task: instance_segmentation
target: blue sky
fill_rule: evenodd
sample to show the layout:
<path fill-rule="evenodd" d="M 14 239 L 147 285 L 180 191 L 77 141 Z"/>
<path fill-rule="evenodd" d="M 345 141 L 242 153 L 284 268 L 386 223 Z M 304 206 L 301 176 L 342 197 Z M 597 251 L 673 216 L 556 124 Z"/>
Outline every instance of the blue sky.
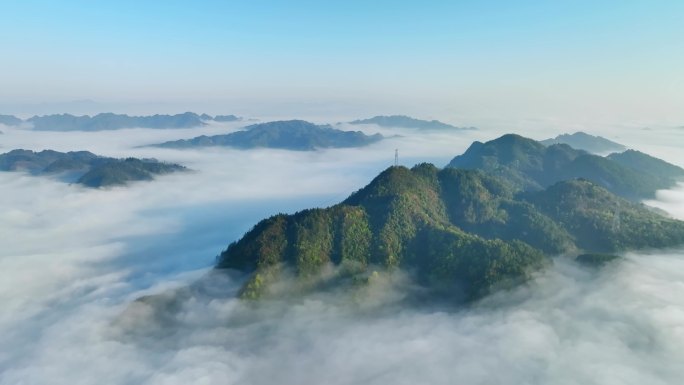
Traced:
<path fill-rule="evenodd" d="M 595 109 L 631 113 L 635 118 L 656 115 L 679 119 L 677 106 L 684 105 L 684 1 L 667 1 L 267 1 L 5 1 L 0 7 L 0 44 L 4 53 L 0 63 L 0 103 L 51 103 L 85 99 L 115 103 L 167 103 L 192 106 L 228 104 L 318 103 L 335 108 L 335 104 L 358 104 L 384 110 L 392 106 L 439 111 L 463 110 L 470 113 L 523 111 L 527 114 L 567 114 Z"/>

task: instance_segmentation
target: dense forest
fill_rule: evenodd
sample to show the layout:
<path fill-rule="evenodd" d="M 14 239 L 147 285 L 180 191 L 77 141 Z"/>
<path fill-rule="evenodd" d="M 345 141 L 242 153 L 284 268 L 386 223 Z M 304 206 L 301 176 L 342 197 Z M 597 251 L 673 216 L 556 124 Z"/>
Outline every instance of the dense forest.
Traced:
<path fill-rule="evenodd" d="M 236 269 L 253 274 L 241 291 L 244 298 L 257 298 L 270 293 L 271 285 L 284 274 L 294 274 L 303 287 L 319 286 L 321 273 L 331 266 L 338 267 L 333 279 L 339 284 L 359 283 L 380 272 L 390 273 L 399 268 L 411 273 L 418 283 L 435 292 L 447 295 L 455 300 L 471 300 L 497 289 L 527 280 L 533 272 L 550 263 L 549 257 L 557 254 L 610 253 L 633 249 L 671 246 L 684 243 L 684 222 L 664 217 L 639 204 L 619 197 L 589 180 L 565 180 L 539 191 L 522 191 L 507 180 L 480 171 L 451 168 L 439 169 L 430 164 L 421 164 L 409 169 L 398 166 L 388 168 L 365 187 L 334 207 L 304 210 L 293 215 L 279 214 L 260 222 L 240 240 L 231 244 L 219 257 L 218 269 Z"/>

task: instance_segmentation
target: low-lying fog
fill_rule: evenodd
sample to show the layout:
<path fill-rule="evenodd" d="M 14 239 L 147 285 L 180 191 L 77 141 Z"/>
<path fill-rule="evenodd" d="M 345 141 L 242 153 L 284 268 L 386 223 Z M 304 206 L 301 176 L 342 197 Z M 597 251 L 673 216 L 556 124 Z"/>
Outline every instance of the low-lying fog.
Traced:
<path fill-rule="evenodd" d="M 595 272 L 561 260 L 527 286 L 492 296 L 468 309 L 406 309 L 394 303 L 401 280 L 376 286 L 352 308 L 344 304 L 343 294 L 316 295 L 291 303 L 271 303 L 255 309 L 229 297 L 187 299 L 175 315 L 175 327 L 160 331 L 143 308 L 128 308 L 134 298 L 186 285 L 207 273 L 218 253 L 262 218 L 277 213 L 333 204 L 345 198 L 393 162 L 396 147 L 405 166 L 426 160 L 443 167 L 454 155 L 462 153 L 473 140 L 489 140 L 510 129 L 444 134 L 418 134 L 402 129 L 401 136 L 363 148 L 312 152 L 215 149 L 179 151 L 136 146 L 199 135 L 228 132 L 242 125 L 232 124 L 185 130 L 126 130 L 89 133 L 34 132 L 2 127 L 0 153 L 16 148 L 91 151 L 101 155 L 151 157 L 184 164 L 196 172 L 162 177 L 155 181 L 105 190 L 89 189 L 43 177 L 0 172 L 0 379 L 0 384 L 455 384 L 679 384 L 684 376 L 684 250 L 670 250 L 626 255 L 626 259 Z M 681 130 L 627 128 L 618 135 L 605 134 L 615 131 L 588 130 L 683 166 Z M 661 192 L 653 204 L 684 220 L 684 188 Z M 217 277 L 215 283 L 229 293 L 237 289 L 240 277 Z M 538 140 L 569 130 L 538 128 L 528 134 Z M 358 129 L 389 134 L 395 131 L 353 126 Z"/>

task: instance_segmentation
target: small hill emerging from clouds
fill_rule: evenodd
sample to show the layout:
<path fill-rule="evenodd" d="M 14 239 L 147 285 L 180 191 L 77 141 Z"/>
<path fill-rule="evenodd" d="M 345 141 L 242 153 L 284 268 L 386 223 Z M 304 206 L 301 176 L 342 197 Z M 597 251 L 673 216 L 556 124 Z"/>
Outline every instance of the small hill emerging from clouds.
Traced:
<path fill-rule="evenodd" d="M 376 116 L 372 118 L 352 121 L 350 124 L 358 125 L 363 124 L 374 124 L 383 127 L 387 127 L 408 128 L 424 130 L 474 130 L 477 128 L 471 127 L 458 127 L 435 120 L 430 121 L 417 119 L 411 117 L 400 115 L 393 115 L 391 116 Z"/>
<path fill-rule="evenodd" d="M 272 287 L 284 276 L 293 276 L 306 290 L 343 285 L 354 286 L 374 279 L 376 275 L 399 268 L 412 274 L 416 282 L 431 292 L 449 297 L 457 301 L 475 299 L 492 291 L 524 281 L 535 271 L 550 263 L 548 256 L 566 252 L 613 252 L 639 248 L 672 246 L 684 243 L 684 223 L 652 212 L 641 205 L 627 201 L 586 180 L 576 180 L 560 182 L 540 192 L 520 196 L 506 181 L 479 171 L 448 168 L 440 170 L 428 163 L 411 168 L 392 167 L 384 171 L 369 184 L 338 205 L 323 209 L 304 210 L 293 215 L 277 215 L 260 222 L 241 239 L 231 244 L 219 257 L 217 268 L 238 270 L 252 274 L 240 293 L 245 299 L 272 295 Z M 337 266 L 331 276 L 330 266 Z"/>
<path fill-rule="evenodd" d="M 367 135 L 359 131 L 344 131 L 336 129 L 328 125 L 318 125 L 302 120 L 291 120 L 287 121 L 278 121 L 256 124 L 245 127 L 245 130 L 223 135 L 207 136 L 201 136 L 190 139 L 173 141 L 162 143 L 154 146 L 169 148 L 187 148 L 213 146 L 228 146 L 242 149 L 257 148 L 261 147 L 302 151 L 309 151 L 321 148 L 339 148 L 364 146 L 382 140 L 383 136 L 379 134 Z"/>
<path fill-rule="evenodd" d="M 188 170 L 181 165 L 161 162 L 153 159 L 140 159 L 134 158 L 118 159 L 98 156 L 86 151 L 69 152 L 65 153 L 51 150 L 45 150 L 38 152 L 18 149 L 0 155 L 0 171 L 25 171 L 35 175 L 62 175 L 80 184 L 90 187 L 102 187 L 126 184 L 133 181 L 148 181 L 153 179 L 155 175 L 167 174 L 173 172 Z"/>
<path fill-rule="evenodd" d="M 576 149 L 584 150 L 591 153 L 598 154 L 605 154 L 613 152 L 625 151 L 627 148 L 623 145 L 599 136 L 595 136 L 582 132 L 577 132 L 573 134 L 566 134 L 558 135 L 557 137 L 541 141 L 541 143 L 547 146 L 558 144 L 566 144 Z"/>
<path fill-rule="evenodd" d="M 678 180 L 684 178 L 684 170 L 678 167 L 641 153 L 629 152 L 603 157 L 575 149 L 565 144 L 545 146 L 541 143 L 515 134 L 509 134 L 485 143 L 474 142 L 465 153 L 454 158 L 447 166 L 468 169 L 479 169 L 505 179 L 518 189 L 527 190 L 540 190 L 560 181 L 576 178 L 584 178 L 604 187 L 614 193 L 632 200 L 636 200 L 653 197 L 656 190 L 670 188 L 674 186 Z"/>

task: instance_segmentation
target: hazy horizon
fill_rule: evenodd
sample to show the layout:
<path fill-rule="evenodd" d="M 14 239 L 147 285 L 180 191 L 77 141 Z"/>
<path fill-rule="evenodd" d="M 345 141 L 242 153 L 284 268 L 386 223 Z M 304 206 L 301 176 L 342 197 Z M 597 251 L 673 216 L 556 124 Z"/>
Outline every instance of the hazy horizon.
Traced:
<path fill-rule="evenodd" d="M 171 175 L 114 189 L 89 189 L 48 178 L 12 172 L 0 173 L 4 194 L 0 207 L 0 233 L 6 235 L 0 255 L 0 300 L 6 310 L 0 314 L 0 346 L 13 348 L 0 350 L 0 384 L 56 384 L 108 382 L 114 384 L 203 384 L 416 383 L 451 384 L 455 377 L 472 384 L 509 383 L 552 384 L 670 384 L 683 377 L 680 326 L 684 250 L 624 253 L 624 260 L 600 271 L 588 271 L 562 257 L 527 285 L 500 293 L 466 308 L 415 308 L 400 306 L 402 279 L 377 286 L 350 309 L 345 293 L 320 293 L 280 303 L 271 301 L 256 309 L 231 296 L 188 298 L 171 318 L 179 324 L 167 328 L 143 307 L 130 306 L 135 299 L 192 284 L 209 272 L 217 254 L 261 219 L 276 213 L 332 205 L 368 183 L 379 172 L 392 164 L 394 148 L 402 149 L 400 163 L 407 166 L 429 160 L 442 167 L 453 156 L 463 152 L 473 140 L 488 140 L 499 133 L 488 131 L 425 134 L 403 129 L 400 136 L 359 149 L 337 149 L 308 152 L 261 149 L 245 151 L 226 148 L 178 150 L 136 146 L 195 134 L 234 130 L 239 124 L 227 123 L 217 126 L 176 130 L 140 129 L 90 132 L 50 132 L 8 128 L 1 138 L 4 148 L 86 149 L 108 156 L 153 157 L 186 165 L 198 172 L 187 175 Z M 632 131 L 623 143 L 684 165 L 680 149 L 670 143 L 671 131 Z M 659 194 L 650 204 L 684 220 L 682 185 Z M 235 293 L 243 278 L 227 276 L 215 283 L 222 293 Z"/>
<path fill-rule="evenodd" d="M 41 0 L 7 3 L 0 15 L 0 35 L 4 36 L 6 54 L 0 62 L 0 113 L 22 114 L 119 112 L 124 113 L 167 113 L 194 110 L 211 113 L 268 116 L 333 116 L 346 117 L 398 113 L 476 124 L 496 116 L 500 121 L 551 120 L 574 124 L 591 121 L 607 124 L 684 125 L 684 94 L 683 3 L 675 1 L 627 1 L 554 3 L 490 1 L 486 2 L 352 2 L 272 1 L 246 2 L 119 2 L 99 5 L 84 1 L 53 2 Z"/>

